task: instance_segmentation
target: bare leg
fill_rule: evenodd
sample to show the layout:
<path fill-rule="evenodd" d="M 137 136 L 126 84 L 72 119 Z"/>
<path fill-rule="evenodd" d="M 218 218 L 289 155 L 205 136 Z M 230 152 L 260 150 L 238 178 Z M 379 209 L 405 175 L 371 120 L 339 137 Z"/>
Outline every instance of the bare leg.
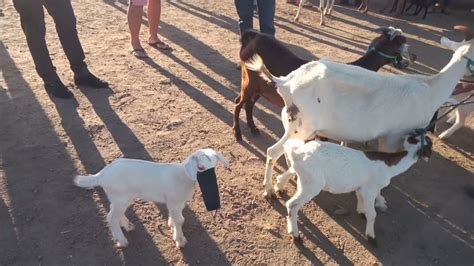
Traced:
<path fill-rule="evenodd" d="M 148 43 L 155 43 L 161 40 L 159 38 L 158 35 L 158 29 L 160 21 L 161 13 L 161 0 L 148 0 L 147 14 L 149 23 L 149 34 Z"/>
<path fill-rule="evenodd" d="M 131 4 L 130 3 L 127 15 L 129 27 L 131 35 L 131 44 L 133 49 L 142 49 L 139 36 L 142 20 L 143 10 L 143 6 L 139 6 Z"/>

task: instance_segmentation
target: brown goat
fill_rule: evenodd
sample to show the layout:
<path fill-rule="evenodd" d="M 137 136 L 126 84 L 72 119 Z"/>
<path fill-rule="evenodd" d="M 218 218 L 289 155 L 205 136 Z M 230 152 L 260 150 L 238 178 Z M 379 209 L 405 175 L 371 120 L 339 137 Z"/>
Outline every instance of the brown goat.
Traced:
<path fill-rule="evenodd" d="M 300 58 L 294 54 L 280 42 L 272 36 L 252 31 L 248 31 L 242 35 L 241 40 L 242 45 L 240 53 L 242 77 L 240 94 L 235 100 L 233 127 L 235 139 L 238 141 L 242 140 L 239 119 L 241 109 L 245 103 L 247 123 L 253 135 L 260 133 L 253 120 L 253 108 L 257 100 L 262 96 L 275 105 L 282 108 L 285 104 L 274 86 L 268 84 L 256 73 L 247 69 L 244 63 L 255 54 L 260 55 L 269 71 L 275 76 L 285 76 L 302 65 L 310 62 Z M 360 66 L 370 70 L 376 71 L 386 64 L 393 63 L 401 66 L 403 60 L 401 54 L 401 46 L 406 43 L 406 38 L 399 34 L 393 35 L 393 28 L 381 28 L 382 34 L 373 40 L 368 51 L 359 59 L 349 64 Z M 416 55 L 409 55 L 411 61 L 415 60 Z"/>

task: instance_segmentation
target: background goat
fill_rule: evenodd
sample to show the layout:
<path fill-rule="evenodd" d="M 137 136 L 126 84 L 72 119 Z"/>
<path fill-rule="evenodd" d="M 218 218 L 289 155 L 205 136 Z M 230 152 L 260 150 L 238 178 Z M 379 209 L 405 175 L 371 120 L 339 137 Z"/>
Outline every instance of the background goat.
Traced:
<path fill-rule="evenodd" d="M 288 231 L 292 237 L 293 241 L 301 241 L 297 224 L 297 216 L 300 208 L 323 190 L 336 194 L 345 193 L 355 191 L 357 198 L 357 212 L 365 215 L 367 220 L 365 235 L 372 244 L 377 245 L 374 229 L 376 215 L 375 204 L 386 209 L 385 200 L 380 194 L 381 189 L 389 185 L 391 178 L 404 172 L 420 158 L 427 160 L 430 156 L 432 143 L 429 138 L 422 135 L 410 135 L 405 138 L 404 145 L 404 150 L 396 153 L 366 152 L 356 150 L 328 142 L 312 141 L 305 144 L 303 140 L 297 139 L 290 139 L 285 143 L 284 148 L 288 158 L 291 163 L 291 167 L 288 172 L 279 177 L 276 187 L 280 188 L 289 180 L 284 178 L 297 173 L 297 192 L 286 204 L 288 215 Z M 425 144 L 421 144 L 422 137 Z"/>
<path fill-rule="evenodd" d="M 271 73 L 276 76 L 283 76 L 287 75 L 309 61 L 300 58 L 294 54 L 280 42 L 271 36 L 253 31 L 248 31 L 242 35 L 240 55 L 242 75 L 240 95 L 235 100 L 233 127 L 234 135 L 237 141 L 242 140 L 239 117 L 241 109 L 245 103 L 247 123 L 253 135 L 259 133 L 253 119 L 253 108 L 257 100 L 262 96 L 266 98 L 271 103 L 279 107 L 285 106 L 283 100 L 274 87 L 261 78 L 258 73 L 251 71 L 245 66 L 245 62 L 257 53 L 260 56 Z M 382 67 L 387 64 L 399 62 L 406 65 L 409 61 L 401 58 L 408 58 L 413 61 L 417 58 L 414 54 L 409 54 L 407 40 L 400 30 L 390 27 L 377 29 L 383 32 L 370 43 L 369 48 L 365 55 L 350 64 L 362 67 L 370 70 L 377 71 Z"/>
<path fill-rule="evenodd" d="M 260 71 L 263 77 L 276 86 L 285 103 L 282 113 L 282 121 L 286 131 L 277 143 L 267 149 L 267 159 L 264 183 L 265 187 L 264 196 L 270 198 L 272 194 L 271 179 L 273 168 L 276 161 L 283 153 L 283 145 L 290 137 L 305 140 L 313 139 L 316 135 L 337 140 L 363 142 L 380 138 L 379 149 L 383 151 L 394 151 L 399 149 L 401 137 L 416 128 L 422 128 L 427 126 L 436 110 L 450 97 L 458 81 L 466 74 L 470 74 L 468 68 L 471 62 L 474 66 L 474 40 L 471 40 L 472 34 L 468 28 L 463 26 L 456 26 L 455 29 L 465 33 L 465 41 L 461 43 L 448 64 L 437 74 L 432 76 L 410 75 L 392 75 L 374 72 L 358 67 L 322 60 L 307 63 L 285 77 L 277 78 L 270 73 L 259 56 L 255 57 L 246 64 L 251 71 Z"/>
<path fill-rule="evenodd" d="M 321 14 L 320 25 L 324 25 L 324 20 L 325 16 L 329 16 L 331 15 L 334 4 L 334 0 L 320 0 L 320 3 L 319 10 Z M 309 1 L 307 0 L 302 0 L 299 2 L 297 14 L 294 19 L 296 21 L 298 21 L 300 13 L 305 2 Z"/>
<path fill-rule="evenodd" d="M 128 246 L 128 241 L 122 232 L 121 227 L 128 231 L 132 231 L 136 227 L 125 217 L 125 211 L 135 198 L 139 198 L 160 203 L 165 203 L 169 211 L 168 225 L 173 229 L 173 239 L 178 247 L 184 247 L 187 241 L 182 232 L 182 226 L 184 219 L 182 212 L 186 202 L 190 200 L 193 194 L 198 173 L 215 167 L 219 160 L 226 168 L 230 167 L 222 154 L 211 149 L 201 149 L 192 154 L 182 163 L 156 163 L 147 161 L 131 159 L 119 159 L 108 165 L 95 175 L 77 176 L 74 181 L 77 186 L 85 188 L 92 188 L 100 185 L 104 190 L 111 204 L 107 218 L 113 237 L 117 242 L 117 246 L 123 248 Z"/>

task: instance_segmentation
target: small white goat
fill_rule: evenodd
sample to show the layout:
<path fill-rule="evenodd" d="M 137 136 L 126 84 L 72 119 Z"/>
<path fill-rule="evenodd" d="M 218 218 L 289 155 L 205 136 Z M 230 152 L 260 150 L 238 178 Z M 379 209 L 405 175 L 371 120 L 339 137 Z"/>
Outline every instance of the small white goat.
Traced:
<path fill-rule="evenodd" d="M 321 14 L 320 25 L 324 25 L 324 20 L 325 16 L 329 16 L 331 15 L 334 4 L 334 0 L 320 0 L 320 5 L 319 10 Z M 297 13 L 294 19 L 296 21 L 298 21 L 301 10 L 304 5 L 308 0 L 300 0 Z"/>
<path fill-rule="evenodd" d="M 298 138 L 302 140 L 313 139 L 316 135 L 342 141 L 364 142 L 381 138 L 379 149 L 386 152 L 398 150 L 402 143 L 402 137 L 417 128 L 423 128 L 428 125 L 434 113 L 451 95 L 457 83 L 467 72 L 466 64 L 474 64 L 474 40 L 471 40 L 472 34 L 468 28 L 463 26 L 458 26 L 454 28 L 465 33 L 466 41 L 461 43 L 448 64 L 437 74 L 432 76 L 410 75 L 392 75 L 370 71 L 359 67 L 322 60 L 307 63 L 285 77 L 275 78 L 265 67 L 258 55 L 254 57 L 246 63 L 248 69 L 261 73 L 262 77 L 276 86 L 285 103 L 282 113 L 282 120 L 286 131 L 277 143 L 267 149 L 267 159 L 264 183 L 265 187 L 264 197 L 270 198 L 272 194 L 271 177 L 275 162 L 284 153 L 283 144 L 290 138 Z"/>
<path fill-rule="evenodd" d="M 128 241 L 122 232 L 121 227 L 128 231 L 134 230 L 134 225 L 125 217 L 125 211 L 135 198 L 139 198 L 159 203 L 165 203 L 169 211 L 169 217 L 168 224 L 173 231 L 173 239 L 178 247 L 184 247 L 187 241 L 182 232 L 182 226 L 184 219 L 182 212 L 186 202 L 190 200 L 194 192 L 198 173 L 215 167 L 219 160 L 226 168 L 230 167 L 222 154 L 211 149 L 201 149 L 192 154 L 182 163 L 156 163 L 148 161 L 121 158 L 104 167 L 98 174 L 86 176 L 77 176 L 74 181 L 77 186 L 85 188 L 92 188 L 100 185 L 104 190 L 111 204 L 107 219 L 114 238 L 117 242 L 117 246 L 123 248 L 128 246 Z"/>
<path fill-rule="evenodd" d="M 367 152 L 356 150 L 328 142 L 312 141 L 305 144 L 302 140 L 294 138 L 287 141 L 284 146 L 285 152 L 291 164 L 290 170 L 279 176 L 275 188 L 279 191 L 293 174 L 297 174 L 297 192 L 286 204 L 288 215 L 287 221 L 288 231 L 291 235 L 294 242 L 301 241 L 297 225 L 297 214 L 300 208 L 323 190 L 336 194 L 345 193 L 355 191 L 357 198 L 357 212 L 365 215 L 367 221 L 365 234 L 369 242 L 376 246 L 377 244 L 374 229 L 376 213 L 375 206 L 386 210 L 385 199 L 380 195 L 381 189 L 389 185 L 391 178 L 404 172 L 420 158 L 427 160 L 430 156 L 432 143 L 428 137 L 418 135 L 410 135 L 405 138 L 403 151 L 395 153 Z M 420 146 L 422 137 L 424 138 L 425 143 Z"/>

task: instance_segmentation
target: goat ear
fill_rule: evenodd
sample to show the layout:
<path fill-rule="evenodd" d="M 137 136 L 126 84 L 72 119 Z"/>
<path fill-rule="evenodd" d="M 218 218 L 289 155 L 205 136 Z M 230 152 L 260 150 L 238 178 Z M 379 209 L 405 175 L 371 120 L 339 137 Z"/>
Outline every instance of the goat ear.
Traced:
<path fill-rule="evenodd" d="M 230 167 L 228 161 L 226 160 L 225 159 L 222 153 L 218 152 L 216 152 L 216 158 L 223 164 L 226 169 L 229 169 Z"/>
<path fill-rule="evenodd" d="M 191 181 L 195 181 L 197 180 L 197 176 L 198 166 L 197 159 L 195 155 L 194 155 L 190 157 L 189 157 L 185 164 L 185 168 L 187 176 L 188 176 Z"/>

